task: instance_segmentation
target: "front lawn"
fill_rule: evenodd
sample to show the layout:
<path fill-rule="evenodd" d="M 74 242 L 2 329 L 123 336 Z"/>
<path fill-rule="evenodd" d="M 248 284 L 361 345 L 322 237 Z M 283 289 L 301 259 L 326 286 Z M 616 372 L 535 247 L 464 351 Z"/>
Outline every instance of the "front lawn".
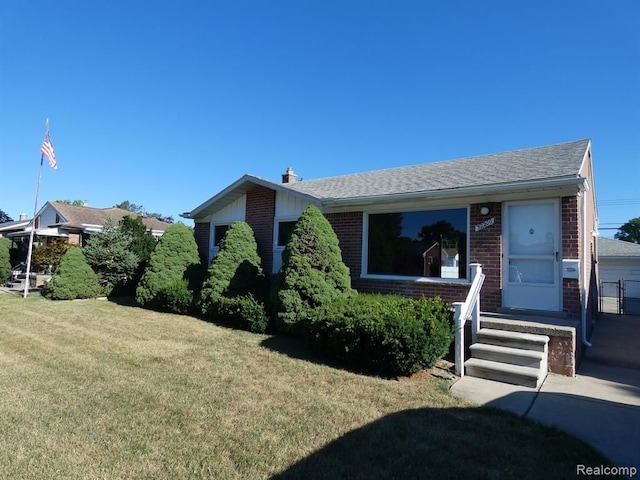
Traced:
<path fill-rule="evenodd" d="M 0 295 L 0 478 L 201 478 L 234 479 L 287 478 L 322 479 L 455 478 L 490 479 L 567 478 L 575 475 L 577 464 L 597 465 L 610 463 L 586 444 L 569 435 L 496 410 L 470 407 L 449 394 L 447 381 L 423 374 L 410 379 L 388 380 L 350 373 L 312 360 L 302 342 L 282 337 L 273 337 L 224 328 L 191 317 L 160 313 L 101 300 L 51 302 L 36 296 Z"/>

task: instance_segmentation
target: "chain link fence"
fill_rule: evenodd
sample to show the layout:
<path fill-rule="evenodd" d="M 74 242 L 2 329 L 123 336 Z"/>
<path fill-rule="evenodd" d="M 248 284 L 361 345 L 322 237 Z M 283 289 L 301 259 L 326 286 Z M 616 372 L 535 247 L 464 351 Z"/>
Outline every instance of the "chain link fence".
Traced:
<path fill-rule="evenodd" d="M 600 282 L 600 312 L 607 313 L 635 315 L 640 315 L 640 281 L 628 280 L 620 280 L 616 282 Z"/>
<path fill-rule="evenodd" d="M 621 300 L 622 286 L 621 281 L 613 282 L 608 282 L 600 281 L 600 313 L 606 313 L 621 314 Z"/>

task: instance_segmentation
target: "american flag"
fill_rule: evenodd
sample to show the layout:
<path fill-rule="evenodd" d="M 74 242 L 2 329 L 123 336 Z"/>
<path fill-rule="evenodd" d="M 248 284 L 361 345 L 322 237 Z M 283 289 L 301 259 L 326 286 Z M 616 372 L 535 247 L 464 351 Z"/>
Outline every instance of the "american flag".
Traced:
<path fill-rule="evenodd" d="M 53 145 L 52 145 L 49 132 L 47 131 L 44 141 L 41 148 L 41 153 L 47 157 L 49 164 L 53 169 L 57 169 L 57 164 L 54 151 Z"/>

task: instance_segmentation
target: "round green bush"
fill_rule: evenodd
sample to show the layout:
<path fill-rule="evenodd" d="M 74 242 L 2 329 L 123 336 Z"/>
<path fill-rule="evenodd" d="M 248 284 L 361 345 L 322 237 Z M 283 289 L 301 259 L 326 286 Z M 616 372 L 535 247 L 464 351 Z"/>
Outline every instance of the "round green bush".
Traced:
<path fill-rule="evenodd" d="M 352 292 L 349 269 L 343 262 L 338 239 L 329 222 L 315 205 L 311 205 L 303 213 L 297 222 L 283 253 L 283 262 L 275 284 L 272 296 L 277 329 L 281 332 L 298 336 L 304 336 L 304 325 L 313 314 L 313 310 L 338 298 L 349 296 Z"/>
<path fill-rule="evenodd" d="M 317 309 L 314 316 L 308 323 L 308 339 L 312 347 L 319 353 L 356 369 L 392 375 L 409 375 L 433 366 L 437 360 L 447 353 L 454 336 L 453 314 L 449 304 L 438 297 L 415 300 L 397 295 L 359 294 L 351 297 L 338 299 Z"/>
<path fill-rule="evenodd" d="M 136 301 L 148 308 L 158 308 L 157 296 L 161 289 L 166 288 L 171 284 L 183 280 L 188 274 L 189 270 L 200 263 L 196 242 L 191 229 L 183 224 L 177 223 L 169 226 L 161 237 L 152 253 L 136 290 Z"/>
<path fill-rule="evenodd" d="M 90 267 L 82 251 L 79 247 L 70 247 L 63 256 L 57 269 L 47 285 L 47 291 L 46 296 L 54 300 L 65 300 L 91 298 L 95 298 L 102 292 L 98 276 Z"/>

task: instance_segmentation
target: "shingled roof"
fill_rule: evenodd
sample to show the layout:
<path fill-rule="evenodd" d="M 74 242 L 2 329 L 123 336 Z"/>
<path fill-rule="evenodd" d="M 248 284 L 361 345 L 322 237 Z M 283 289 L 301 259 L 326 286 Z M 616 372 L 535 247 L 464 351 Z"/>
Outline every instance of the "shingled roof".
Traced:
<path fill-rule="evenodd" d="M 597 241 L 598 249 L 598 256 L 608 258 L 640 258 L 640 244 L 628 242 L 602 237 L 598 237 Z"/>
<path fill-rule="evenodd" d="M 577 141 L 554 145 L 425 164 L 365 172 L 355 174 L 302 181 L 282 185 L 286 188 L 321 199 L 341 199 L 438 191 L 535 181 L 578 177 L 590 140 L 585 139 Z"/>
<path fill-rule="evenodd" d="M 81 228 L 88 225 L 103 225 L 110 219 L 116 223 L 126 216 L 130 216 L 135 219 L 138 215 L 130 211 L 118 208 L 96 208 L 84 206 L 76 206 L 58 202 L 49 202 L 53 207 L 64 218 L 64 222 L 56 225 L 66 228 Z M 152 217 L 143 217 L 142 221 L 148 229 L 160 231 L 165 231 L 169 224 Z"/>
<path fill-rule="evenodd" d="M 335 206 L 354 204 L 361 202 L 382 202 L 412 197 L 427 198 L 441 196 L 458 196 L 465 197 L 495 193 L 550 188 L 581 188 L 584 182 L 580 174 L 590 147 L 590 139 L 584 139 L 573 142 L 459 159 L 401 167 L 287 183 L 280 183 L 247 174 L 191 211 L 183 213 L 182 217 L 195 219 L 220 210 L 239 198 L 256 185 L 287 193 L 318 205 Z"/>

